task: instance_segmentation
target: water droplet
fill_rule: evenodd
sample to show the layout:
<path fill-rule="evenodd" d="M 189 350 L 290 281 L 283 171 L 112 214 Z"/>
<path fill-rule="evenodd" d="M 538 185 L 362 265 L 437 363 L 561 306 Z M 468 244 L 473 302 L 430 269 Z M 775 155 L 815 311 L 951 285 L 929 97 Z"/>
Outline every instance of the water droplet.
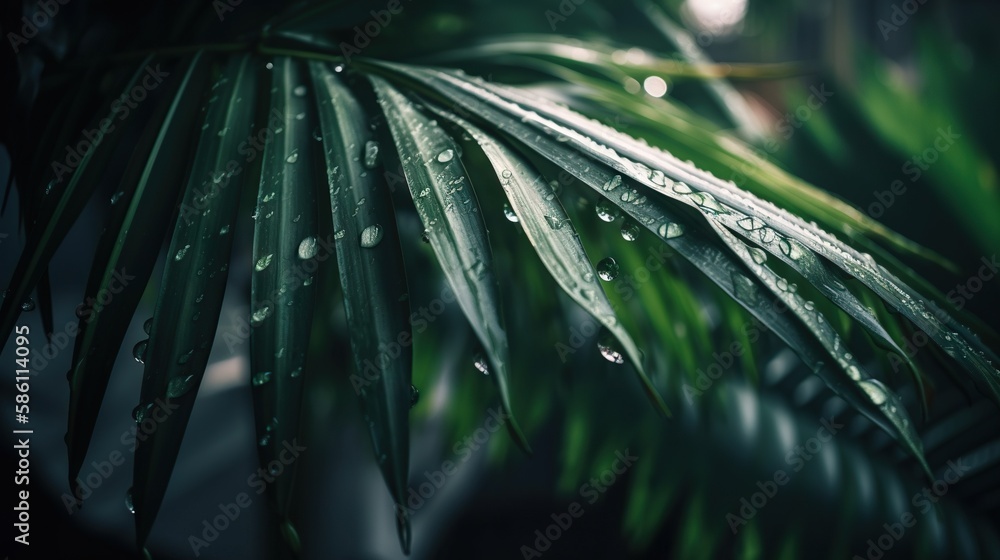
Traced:
<path fill-rule="evenodd" d="M 148 339 L 142 340 L 135 344 L 133 348 L 133 356 L 136 361 L 140 363 L 144 363 L 147 348 L 148 344 Z"/>
<path fill-rule="evenodd" d="M 564 220 L 550 216 L 546 215 L 545 219 L 550 228 L 557 230 L 562 228 L 564 224 Z"/>
<path fill-rule="evenodd" d="M 303 369 L 301 366 L 296 368 L 290 372 L 290 377 L 293 378 L 297 378 L 301 376 L 302 370 Z"/>
<path fill-rule="evenodd" d="M 133 499 L 133 489 L 130 487 L 125 494 L 125 507 L 130 513 L 135 514 L 135 509 Z"/>
<path fill-rule="evenodd" d="M 632 222 L 625 222 L 622 226 L 620 232 L 624 240 L 629 241 L 634 241 L 639 237 L 640 229 L 638 225 Z"/>
<path fill-rule="evenodd" d="M 615 348 L 613 339 L 609 335 L 605 335 L 598 341 L 597 345 L 601 355 L 611 363 L 620 364 L 624 363 L 624 358 L 621 352 L 620 352 Z"/>
<path fill-rule="evenodd" d="M 436 158 L 438 162 L 445 163 L 451 161 L 454 157 L 454 151 L 451 149 L 446 149 L 438 154 Z"/>
<path fill-rule="evenodd" d="M 661 186 L 666 186 L 666 178 L 663 172 L 659 170 L 652 170 L 649 175 L 649 180 L 654 184 Z"/>
<path fill-rule="evenodd" d="M 178 365 L 182 365 L 188 362 L 193 354 L 193 350 L 194 349 L 190 350 L 178 357 Z"/>
<path fill-rule="evenodd" d="M 154 318 L 150 317 L 143 324 L 143 331 L 148 335 L 150 334 L 153 323 L 153 319 Z"/>
<path fill-rule="evenodd" d="M 302 240 L 298 248 L 298 257 L 301 259 L 306 260 L 316 256 L 318 249 L 317 241 L 315 237 L 310 236 Z"/>
<path fill-rule="evenodd" d="M 187 243 L 184 247 L 178 250 L 174 257 L 175 261 L 180 261 L 183 259 L 190 247 L 191 246 Z"/>
<path fill-rule="evenodd" d="M 620 175 L 616 175 L 603 184 L 603 190 L 608 192 L 612 191 L 618 187 L 622 184 L 622 179 Z"/>
<path fill-rule="evenodd" d="M 487 361 L 481 354 L 476 356 L 474 363 L 475 368 L 480 372 L 485 375 L 489 375 L 489 367 Z"/>
<path fill-rule="evenodd" d="M 732 275 L 734 293 L 735 297 L 747 304 L 754 305 L 757 303 L 759 295 L 757 285 L 748 277 L 735 271 Z"/>
<path fill-rule="evenodd" d="M 595 211 L 597 215 L 602 221 L 610 223 L 616 220 L 618 216 L 617 208 L 611 205 L 607 201 L 601 200 L 595 207 Z"/>
<path fill-rule="evenodd" d="M 255 271 L 262 271 L 266 269 L 271 263 L 273 258 L 273 254 L 269 254 L 262 257 L 256 262 L 255 267 Z"/>
<path fill-rule="evenodd" d="M 177 398 L 185 394 L 194 386 L 195 375 L 187 375 L 185 376 L 178 376 L 171 379 L 168 384 L 167 391 L 167 396 L 170 398 Z"/>
<path fill-rule="evenodd" d="M 346 231 L 342 229 L 341 230 L 337 230 L 334 234 L 334 238 L 338 240 L 344 238 L 345 234 L 346 236 Z"/>
<path fill-rule="evenodd" d="M 670 239 L 679 237 L 684 234 L 684 229 L 682 225 L 678 223 L 671 222 L 667 223 L 661 224 L 657 231 L 660 236 L 666 239 Z"/>
<path fill-rule="evenodd" d="M 753 247 L 749 249 L 749 252 L 753 261 L 758 264 L 762 264 L 766 262 L 767 258 L 767 254 L 760 248 Z"/>
<path fill-rule="evenodd" d="M 123 195 L 124 197 L 124 192 L 122 191 L 118 191 L 111 197 L 110 201 L 112 205 L 114 205 L 120 200 Z"/>
<path fill-rule="evenodd" d="M 268 371 L 260 371 L 253 375 L 252 382 L 253 386 L 258 387 L 267 383 L 271 380 L 272 376 L 272 372 Z"/>
<path fill-rule="evenodd" d="M 676 182 L 673 187 L 673 192 L 680 194 L 688 194 L 692 192 L 692 190 L 686 183 L 682 182 Z"/>
<path fill-rule="evenodd" d="M 147 417 L 154 407 L 154 403 L 148 403 L 144 405 L 142 404 L 135 407 L 132 412 L 132 416 L 137 424 L 142 422 Z"/>
<path fill-rule="evenodd" d="M 512 176 L 512 172 L 508 169 L 504 169 L 501 174 L 502 178 L 506 179 L 510 179 Z"/>
<path fill-rule="evenodd" d="M 858 382 L 859 384 L 874 404 L 881 406 L 885 403 L 888 397 L 887 393 L 881 383 L 875 380 L 869 379 Z"/>
<path fill-rule="evenodd" d="M 513 223 L 519 223 L 519 218 L 512 208 L 511 208 L 509 204 L 505 203 L 504 206 L 504 213 L 507 220 Z"/>
<path fill-rule="evenodd" d="M 366 142 L 365 146 L 364 161 L 364 166 L 369 169 L 374 169 L 377 164 L 379 152 L 379 144 L 375 141 L 370 140 Z"/>
<path fill-rule="evenodd" d="M 411 408 L 418 403 L 420 397 L 420 393 L 418 389 L 413 385 L 411 385 L 410 390 L 410 406 Z"/>
<path fill-rule="evenodd" d="M 615 259 L 611 257 L 606 257 L 599 262 L 596 269 L 600 278 L 605 281 L 612 281 L 619 275 L 619 266 Z"/>
<path fill-rule="evenodd" d="M 270 434 L 264 434 L 264 435 L 260 437 L 258 441 L 258 446 L 263 447 L 267 446 L 270 442 L 271 437 Z"/>
<path fill-rule="evenodd" d="M 307 90 L 305 86 L 301 85 L 299 85 L 293 89 L 293 92 L 296 96 L 301 97 L 306 95 Z"/>
<path fill-rule="evenodd" d="M 36 307 L 36 303 L 33 299 L 29 297 L 21 303 L 20 307 L 22 311 L 27 312 L 33 311 Z"/>
<path fill-rule="evenodd" d="M 251 326 L 258 326 L 271 315 L 271 307 L 266 305 L 259 309 L 252 314 L 250 322 Z"/>
<path fill-rule="evenodd" d="M 298 152 L 296 151 L 291 154 L 286 158 L 286 162 L 290 164 L 293 164 L 297 162 L 298 158 Z"/>
<path fill-rule="evenodd" d="M 383 236 L 383 229 L 376 223 L 365 228 L 360 235 L 360 243 L 363 248 L 372 248 L 378 245 Z"/>

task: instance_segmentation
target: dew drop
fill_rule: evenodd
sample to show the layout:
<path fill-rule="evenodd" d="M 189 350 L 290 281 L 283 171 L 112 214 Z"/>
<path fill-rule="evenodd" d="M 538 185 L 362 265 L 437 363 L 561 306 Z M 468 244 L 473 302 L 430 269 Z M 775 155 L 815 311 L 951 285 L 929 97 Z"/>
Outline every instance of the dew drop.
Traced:
<path fill-rule="evenodd" d="M 611 205 L 606 201 L 601 200 L 595 207 L 595 211 L 597 215 L 602 221 L 610 223 L 616 220 L 618 216 L 618 213 L 615 207 Z"/>
<path fill-rule="evenodd" d="M 224 225 L 226 226 L 221 227 L 219 231 L 219 235 L 226 235 L 230 230 L 230 226 L 228 225 Z"/>
<path fill-rule="evenodd" d="M 21 303 L 20 307 L 22 311 L 27 312 L 33 311 L 36 307 L 36 303 L 33 299 L 29 297 Z"/>
<path fill-rule="evenodd" d="M 301 241 L 298 248 L 298 257 L 301 259 L 306 260 L 316 256 L 318 248 L 316 237 L 309 236 Z"/>
<path fill-rule="evenodd" d="M 273 258 L 273 254 L 269 254 L 264 256 L 257 260 L 255 266 L 255 270 L 259 272 L 265 270 L 271 263 Z"/>
<path fill-rule="evenodd" d="M 378 245 L 383 236 L 383 230 L 380 225 L 374 224 L 367 227 L 361 232 L 360 241 L 361 246 L 365 248 L 372 248 Z"/>
<path fill-rule="evenodd" d="M 658 234 L 665 239 L 670 239 L 679 237 L 684 234 L 684 229 L 682 225 L 678 223 L 672 222 L 661 224 L 658 230 Z"/>
<path fill-rule="evenodd" d="M 606 257 L 599 262 L 596 269 L 600 278 L 605 281 L 612 281 L 618 276 L 620 268 L 615 259 L 611 257 Z"/>
<path fill-rule="evenodd" d="M 181 261 L 184 257 L 190 248 L 190 244 L 186 244 L 183 248 L 179 249 L 175 255 L 174 260 L 177 261 Z"/>
<path fill-rule="evenodd" d="M 152 325 L 153 325 L 153 318 L 151 317 L 144 322 L 143 327 L 143 331 L 148 335 L 150 334 Z"/>
<path fill-rule="evenodd" d="M 622 179 L 620 175 L 615 175 L 610 179 L 602 186 L 603 190 L 608 192 L 612 191 L 618 187 L 622 184 Z"/>
<path fill-rule="evenodd" d="M 252 314 L 250 322 L 251 326 L 258 326 L 271 315 L 271 307 L 266 305 L 259 309 Z"/>
<path fill-rule="evenodd" d="M 136 361 L 140 363 L 144 363 L 147 348 L 148 344 L 148 339 L 142 340 L 135 344 L 133 348 L 133 356 Z"/>
<path fill-rule="evenodd" d="M 147 417 L 154 407 L 154 403 L 148 403 L 144 405 L 141 404 L 135 407 L 132 412 L 132 416 L 136 423 L 142 423 L 145 418 Z"/>
<path fill-rule="evenodd" d="M 638 225 L 632 222 L 627 222 L 622 225 L 620 232 L 624 240 L 629 241 L 634 241 L 639 237 L 640 229 Z"/>
<path fill-rule="evenodd" d="M 511 208 L 509 204 L 505 203 L 504 206 L 504 214 L 507 220 L 513 223 L 519 223 L 519 218 L 512 208 Z"/>
<path fill-rule="evenodd" d="M 550 228 L 554 230 L 557 230 L 562 228 L 564 224 L 564 220 L 550 216 L 546 215 L 545 219 Z"/>
<path fill-rule="evenodd" d="M 481 373 L 485 375 L 489 375 L 489 367 L 487 361 L 481 354 L 476 356 L 474 363 L 475 368 Z"/>
<path fill-rule="evenodd" d="M 167 391 L 167 396 L 170 398 L 177 398 L 185 394 L 194 386 L 195 375 L 187 375 L 185 376 L 178 376 L 171 379 L 168 384 Z"/>
<path fill-rule="evenodd" d="M 887 401 L 887 394 L 881 383 L 870 379 L 861 381 L 860 380 L 859 384 L 874 404 L 881 406 Z"/>
<path fill-rule="evenodd" d="M 292 164 L 296 163 L 298 159 L 298 152 L 293 152 L 293 153 L 288 156 L 287 155 L 286 161 L 287 163 Z"/>
<path fill-rule="evenodd" d="M 446 149 L 438 154 L 436 158 L 438 162 L 445 163 L 451 161 L 454 157 L 454 150 L 450 149 Z"/>
<path fill-rule="evenodd" d="M 120 200 L 123 195 L 124 197 L 124 192 L 122 191 L 118 191 L 111 197 L 110 201 L 112 205 L 114 205 Z"/>
<path fill-rule="evenodd" d="M 125 507 L 130 513 L 135 514 L 135 509 L 133 499 L 133 489 L 130 487 L 125 494 Z"/>
<path fill-rule="evenodd" d="M 410 406 L 411 408 L 418 403 L 420 397 L 420 393 L 418 389 L 413 385 L 411 385 L 410 390 Z"/>
<path fill-rule="evenodd" d="M 305 86 L 301 85 L 299 85 L 293 89 L 293 92 L 296 96 L 301 97 L 306 95 L 307 90 Z"/>
<path fill-rule="evenodd" d="M 253 386 L 259 387 L 267 383 L 271 380 L 272 376 L 272 372 L 268 371 L 260 371 L 253 375 L 252 382 Z"/>
<path fill-rule="evenodd" d="M 615 348 L 613 340 L 610 336 L 604 336 L 598 341 L 597 345 L 601 355 L 611 363 L 620 364 L 624 363 L 624 358 L 621 352 L 620 352 Z"/>
<path fill-rule="evenodd" d="M 753 247 L 748 250 L 754 262 L 758 264 L 762 264 L 766 262 L 767 258 L 767 254 L 760 248 Z"/>
<path fill-rule="evenodd" d="M 365 146 L 364 161 L 364 166 L 369 169 L 374 169 L 377 164 L 379 152 L 379 144 L 375 141 L 371 140 L 366 142 Z"/>

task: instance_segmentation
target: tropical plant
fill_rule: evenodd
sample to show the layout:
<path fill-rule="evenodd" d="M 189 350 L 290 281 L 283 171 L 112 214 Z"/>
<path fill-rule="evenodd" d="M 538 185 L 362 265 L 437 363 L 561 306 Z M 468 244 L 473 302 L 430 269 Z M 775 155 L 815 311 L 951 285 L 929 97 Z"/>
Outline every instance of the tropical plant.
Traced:
<path fill-rule="evenodd" d="M 69 484 L 76 488 L 103 404 L 113 367 L 148 286 L 156 290 L 155 309 L 132 353 L 144 365 L 135 421 L 140 425 L 165 406 L 173 410 L 137 447 L 128 506 L 135 514 L 137 545 L 144 548 L 160 510 L 207 364 L 231 277 L 248 274 L 250 369 L 260 467 L 276 476 L 286 447 L 303 436 L 305 387 L 356 394 L 379 468 L 393 501 L 401 548 L 409 552 L 410 413 L 422 387 L 433 385 L 442 357 L 479 353 L 468 361 L 491 380 L 512 440 L 528 454 L 549 417 L 564 416 L 562 488 L 571 490 L 630 436 L 647 442 L 654 459 L 639 464 L 624 522 L 633 544 L 647 546 L 678 507 L 683 509 L 675 552 L 686 559 L 738 550 L 747 557 L 793 555 L 818 531 L 754 523 L 729 538 L 723 513 L 741 489 L 700 472 L 711 456 L 676 465 L 674 451 L 711 431 L 713 414 L 744 435 L 716 434 L 720 441 L 737 441 L 733 459 L 751 452 L 778 457 L 806 423 L 752 386 L 700 372 L 727 341 L 749 380 L 790 392 L 812 373 L 840 398 L 798 403 L 815 416 L 832 408 L 855 420 L 857 438 L 873 424 L 897 441 L 906 455 L 874 458 L 871 449 L 844 443 L 837 473 L 816 482 L 849 489 L 842 520 L 862 511 L 868 527 L 899 515 L 899 500 L 919 470 L 932 483 L 956 455 L 927 454 L 912 409 L 936 419 L 927 399 L 940 384 L 911 358 L 912 333 L 921 333 L 962 389 L 972 382 L 991 401 L 1000 403 L 1000 376 L 990 328 L 954 306 L 899 258 L 955 266 L 762 156 L 769 137 L 725 77 L 764 79 L 799 72 L 792 64 L 716 66 L 659 6 L 641 3 L 638 10 L 678 49 L 675 58 L 593 37 L 573 39 L 547 34 L 497 36 L 468 45 L 462 33 L 431 35 L 458 19 L 443 4 L 420 11 L 409 3 L 293 2 L 286 7 L 218 1 L 150 4 L 134 32 L 107 29 L 111 8 L 74 8 L 82 17 L 20 47 L 10 132 L 2 139 L 13 161 L 4 204 L 14 189 L 26 242 L 0 306 L 0 331 L 7 341 L 19 319 L 37 305 L 45 333 L 54 333 L 50 262 L 89 203 L 105 216 L 81 305 L 71 367 L 67 443 Z M 991 550 L 996 528 L 958 509 L 913 545 L 943 555 Z M 440 292 L 456 303 L 475 342 L 455 351 L 418 316 L 418 303 Z M 297 551 L 295 463 L 267 485 L 267 497 L 288 551 Z M 645 88 L 702 87 L 717 101 L 705 117 L 659 91 L 643 95 L 641 81 L 660 76 Z M 785 374 L 757 376 L 758 364 L 789 353 L 767 346 L 766 329 L 796 354 L 801 367 L 767 365 Z M 831 557 L 842 557 L 864 532 L 844 521 Z M 635 407 L 631 386 L 640 387 L 664 422 Z M 453 402 L 470 410 L 452 429 L 467 434 L 480 404 Z M 237 240 L 252 237 L 252 259 L 233 260 Z M 642 269 L 648 278 L 626 289 L 614 281 Z M 428 38 L 413 54 L 401 47 L 412 32 Z M 611 389 L 624 395 L 609 409 L 633 415 L 600 413 Z M 568 333 L 585 325 L 598 335 L 578 344 Z M 987 429 L 953 452 L 966 453 L 990 437 Z M 510 77 L 511 86 L 459 70 Z M 650 248 L 676 257 L 649 261 Z M 907 371 L 908 383 L 879 372 Z M 885 493 L 857 489 L 874 481 Z M 761 478 L 751 468 L 739 481 Z M 177 9 L 166 26 L 158 17 Z"/>

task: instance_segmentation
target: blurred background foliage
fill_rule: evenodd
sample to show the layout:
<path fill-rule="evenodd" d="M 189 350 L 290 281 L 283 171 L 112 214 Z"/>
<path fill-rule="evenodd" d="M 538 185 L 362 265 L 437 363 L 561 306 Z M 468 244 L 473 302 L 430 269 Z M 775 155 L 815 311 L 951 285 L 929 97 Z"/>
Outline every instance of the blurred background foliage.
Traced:
<path fill-rule="evenodd" d="M 535 452 L 529 459 L 501 431 L 491 435 L 485 450 L 463 455 L 456 446 L 483 426 L 497 396 L 474 365 L 481 350 L 457 309 L 446 309 L 427 331 L 414 334 L 414 385 L 422 394 L 411 414 L 414 437 L 410 487 L 415 489 L 447 459 L 463 468 L 415 512 L 414 558 L 518 558 L 572 501 L 586 503 L 580 488 L 627 450 L 640 459 L 544 553 L 544 558 L 842 558 L 860 554 L 906 511 L 917 511 L 910 498 L 928 484 L 912 455 L 834 395 L 740 306 L 646 232 L 627 243 L 622 218 L 595 220 L 596 196 L 542 165 L 568 194 L 563 200 L 590 255 L 614 255 L 622 274 L 606 290 L 654 367 L 650 370 L 673 412 L 672 419 L 659 418 L 626 368 L 601 358 L 601 334 L 540 266 L 520 228 L 505 218 L 500 188 L 478 188 L 498 268 L 513 360 L 512 403 Z M 943 295 L 971 276 L 1000 248 L 1000 193 L 998 187 L 998 8 L 993 1 L 953 1 L 641 0 L 403 1 L 404 12 L 365 47 L 363 56 L 457 67 L 495 82 L 522 85 L 700 166 L 846 237 L 854 234 L 828 199 L 801 190 L 803 180 L 833 194 L 903 236 L 859 241 L 868 251 L 910 269 Z M 969 558 L 999 555 L 1000 486 L 994 473 L 1000 454 L 997 409 L 927 346 L 917 353 L 919 383 L 878 349 L 859 356 L 879 378 L 898 390 L 917 424 L 934 477 L 944 476 L 949 460 L 969 465 L 969 473 L 887 553 L 886 557 Z M 317 558 L 398 557 L 389 501 L 369 454 L 347 376 L 310 378 L 306 404 L 308 453 L 295 507 L 305 550 Z M 200 519 L 239 490 L 255 462 L 235 444 L 253 437 L 248 383 L 219 383 L 213 394 L 202 395 L 150 547 L 156 557 L 188 557 L 187 534 L 200 530 Z M 142 50 L 194 35 L 209 44 L 253 29 L 274 6 L 246 0 L 220 21 L 206 3 L 91 3 L 75 0 L 42 42 L 50 50 L 21 75 L 115 45 Z M 50 514 L 96 552 L 125 555 L 132 524 L 120 502 L 129 477 L 123 468 L 92 500 L 108 516 Z M 822 418 L 847 426 L 735 535 L 726 519 L 778 469 L 790 471 L 787 453 L 817 433 Z M 226 534 L 200 557 L 268 557 L 287 553 L 259 505 L 245 525 Z M 399 217 L 400 236 L 410 273 L 410 301 L 414 308 L 440 297 L 443 281 L 420 237 L 422 225 Z M 350 4 L 333 19 L 311 18 L 275 40 L 341 45 L 383 5 L 375 1 Z M 333 320 L 314 334 L 314 367 L 349 351 L 340 295 L 328 294 L 321 309 Z M 968 300 L 966 317 L 994 347 L 1000 292 L 994 279 Z M 90 254 L 101 210 L 92 207 L 81 237 L 60 253 L 63 265 L 88 266 L 70 253 Z M 233 367 L 238 381 L 247 375 L 241 351 L 226 350 L 217 338 L 208 376 Z M 53 382 L 45 411 L 57 434 L 65 422 L 64 386 Z M 118 371 L 107 401 L 134 402 L 138 376 Z M 61 442 L 53 442 L 47 478 L 54 496 L 65 491 Z M 867 299 L 900 345 L 914 334 L 874 297 Z M 699 377 L 733 346 L 745 350 L 705 389 Z M 933 148 L 943 129 L 958 135 L 924 170 L 912 160 Z M 829 314 L 855 345 L 872 346 L 843 313 Z M 100 427 L 113 440 L 129 419 L 104 410 Z M 41 98 L 71 86 L 55 72 L 41 80 Z M 72 301 L 82 281 L 66 279 L 55 300 Z M 13 243 L 2 243 L 3 263 L 14 263 Z M 755 163 L 735 173 L 735 152 Z M 905 6 L 919 6 L 905 21 L 894 20 Z M 142 310 L 127 340 L 138 339 L 143 317 Z M 157 291 L 154 280 L 144 299 L 150 310 Z M 486 164 L 466 149 L 469 169 Z M 8 210 L 3 230 L 13 233 L 16 221 Z M 6 115 L 9 134 L 22 115 Z M 127 355 L 115 369 L 135 369 Z M 222 315 L 243 309 L 232 301 Z"/>

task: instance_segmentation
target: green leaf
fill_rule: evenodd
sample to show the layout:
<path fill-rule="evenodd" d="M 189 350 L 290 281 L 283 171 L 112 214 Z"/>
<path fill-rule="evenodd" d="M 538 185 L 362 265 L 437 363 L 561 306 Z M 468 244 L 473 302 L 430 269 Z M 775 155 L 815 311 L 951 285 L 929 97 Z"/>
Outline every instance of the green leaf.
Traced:
<path fill-rule="evenodd" d="M 317 174 L 318 162 L 312 131 L 316 115 L 308 91 L 308 76 L 298 61 L 281 56 L 273 61 L 271 112 L 281 115 L 281 120 L 264 150 L 255 218 L 251 290 L 251 373 L 260 465 L 275 478 L 268 488 L 271 505 L 280 516 L 287 518 L 297 463 L 285 464 L 279 456 L 286 446 L 296 445 L 303 388 L 303 372 L 310 335 L 314 307 L 315 291 L 311 269 L 320 250 L 330 251 L 317 236 L 317 215 L 315 186 L 323 181 Z"/>
<path fill-rule="evenodd" d="M 81 310 L 80 333 L 77 337 L 70 377 L 70 406 L 67 442 L 69 448 L 70 482 L 73 486 L 85 457 L 114 362 L 157 259 L 161 241 L 167 233 L 181 190 L 188 157 L 188 136 L 195 127 L 208 71 L 207 58 L 199 53 L 184 65 L 183 75 L 157 110 L 139 143 L 123 177 L 119 193 L 113 198 L 111 216 L 97 248 L 87 290 L 90 300 Z M 140 407 L 133 413 L 138 415 L 144 412 Z"/>
<path fill-rule="evenodd" d="M 510 416 L 506 427 L 523 450 L 531 451 L 514 417 L 510 406 L 508 386 L 508 345 L 502 322 L 497 281 L 492 263 L 492 251 L 476 197 L 463 166 L 455 142 L 435 122 L 420 113 L 412 102 L 386 81 L 376 76 L 370 76 L 396 145 L 411 194 L 434 251 L 462 309 L 487 352 L 502 405 Z"/>
<path fill-rule="evenodd" d="M 397 522 L 403 550 L 408 553 L 410 548 L 409 521 L 405 507 L 409 464 L 409 415 L 411 392 L 412 354 L 410 316 L 403 259 L 389 191 L 378 157 L 379 146 L 372 136 L 365 111 L 344 83 L 324 63 L 312 62 L 310 67 L 317 98 L 325 153 L 337 259 L 355 366 L 352 384 L 360 399 L 377 461 L 397 508 Z M 399 354 L 393 357 L 381 349 L 393 345 L 400 346 Z"/>
<path fill-rule="evenodd" d="M 11 278 L 11 283 L 0 302 L 0 335 L 7 341 L 21 310 L 21 304 L 30 294 L 46 271 L 49 262 L 100 183 L 107 163 L 113 153 L 125 126 L 119 124 L 109 131 L 97 145 L 84 154 L 52 209 L 39 215 L 36 221 L 37 226 L 29 227 L 31 241 L 20 257 Z M 152 57 L 146 57 L 123 89 L 124 93 L 130 91 L 145 74 Z M 108 119 L 115 117 L 115 111 L 109 108 Z"/>
<path fill-rule="evenodd" d="M 647 375 L 640 350 L 620 322 L 598 280 L 597 272 L 588 257 L 576 231 L 560 202 L 539 173 L 531 167 L 520 155 L 493 139 L 473 124 L 453 113 L 436 110 L 439 115 L 454 122 L 469 132 L 486 155 L 493 167 L 512 207 L 536 253 L 552 276 L 568 295 L 616 337 L 634 366 L 645 391 L 661 414 L 670 416 L 669 410 Z"/>
<path fill-rule="evenodd" d="M 826 259 L 861 281 L 928 335 L 931 339 L 990 389 L 996 402 L 1000 402 L 1000 373 L 990 362 L 999 360 L 980 340 L 942 309 L 929 309 L 925 299 L 888 271 L 826 231 L 739 188 L 666 153 L 555 104 L 525 95 L 517 90 L 469 80 L 450 74 L 434 72 L 435 78 L 476 93 L 483 102 L 502 108 L 513 116 L 523 119 L 538 131 L 565 138 L 567 144 L 670 199 L 712 214 L 731 229 L 749 237 L 738 221 L 755 217 L 763 226 L 753 229 L 755 239 L 769 253 L 797 260 L 809 250 Z"/>
<path fill-rule="evenodd" d="M 144 373 L 140 399 L 141 403 L 164 402 L 171 412 L 148 437 L 138 441 L 134 468 L 133 501 L 139 543 L 145 541 L 161 505 L 208 360 L 223 303 L 237 212 L 246 175 L 239 147 L 251 133 L 257 85 L 256 63 L 247 55 L 231 58 L 213 87 L 192 166 L 169 248 L 146 350 Z"/>

